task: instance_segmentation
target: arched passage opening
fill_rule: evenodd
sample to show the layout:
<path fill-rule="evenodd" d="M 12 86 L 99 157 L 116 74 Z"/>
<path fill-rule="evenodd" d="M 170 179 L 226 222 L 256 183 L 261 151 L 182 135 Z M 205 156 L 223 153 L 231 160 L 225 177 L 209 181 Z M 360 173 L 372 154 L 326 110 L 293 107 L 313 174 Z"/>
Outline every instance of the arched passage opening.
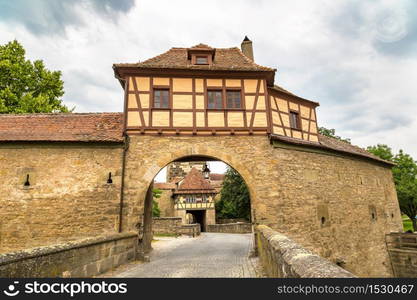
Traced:
<path fill-rule="evenodd" d="M 202 232 L 219 230 L 217 224 L 232 223 L 236 221 L 250 223 L 254 220 L 254 213 L 251 208 L 252 196 L 249 179 L 243 174 L 250 174 L 242 165 L 236 166 L 216 156 L 202 155 L 186 155 L 168 162 L 158 171 L 149 183 L 144 203 L 143 220 L 142 249 L 144 253 L 150 252 L 153 234 L 152 225 L 153 216 L 155 212 L 155 204 L 158 204 L 158 211 L 165 217 L 174 217 L 181 218 L 183 224 L 197 224 Z M 156 193 L 161 193 L 161 186 L 163 190 L 163 197 L 158 196 L 158 201 L 154 201 Z M 210 169 L 217 163 L 216 171 L 221 173 L 213 173 Z M 242 174 L 238 169 L 243 169 Z"/>

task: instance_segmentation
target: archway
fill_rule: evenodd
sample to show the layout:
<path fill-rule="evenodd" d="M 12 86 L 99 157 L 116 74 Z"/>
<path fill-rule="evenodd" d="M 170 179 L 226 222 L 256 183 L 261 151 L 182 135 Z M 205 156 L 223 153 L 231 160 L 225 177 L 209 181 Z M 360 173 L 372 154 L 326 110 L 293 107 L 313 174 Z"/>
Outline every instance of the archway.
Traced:
<path fill-rule="evenodd" d="M 172 195 L 171 201 L 175 201 L 175 212 L 176 216 L 181 215 L 183 220 L 183 224 L 188 222 L 198 224 L 203 232 L 207 231 L 208 226 L 217 224 L 214 211 L 216 202 L 214 195 L 206 199 L 204 195 L 199 195 L 202 191 L 197 190 L 196 194 L 184 196 L 183 198 Z M 233 173 L 240 175 L 249 193 L 249 207 L 247 207 L 248 218 L 248 222 L 253 222 L 254 218 L 254 214 L 251 208 L 252 196 L 247 179 L 232 165 L 214 156 L 200 155 L 187 155 L 173 160 L 169 162 L 159 170 L 157 174 L 169 165 L 173 163 L 190 163 L 191 165 L 195 162 L 222 162 L 231 169 Z M 142 250 L 145 254 L 150 251 L 153 234 L 152 225 L 152 207 L 154 200 L 153 190 L 156 174 L 149 184 L 144 202 L 143 229 Z M 185 177 L 176 184 L 178 191 L 181 191 L 182 184 L 186 184 L 189 175 L 192 175 L 193 171 L 200 172 L 203 176 L 203 171 L 197 171 L 194 167 Z M 207 174 L 206 180 L 210 186 L 211 180 L 210 175 Z"/>

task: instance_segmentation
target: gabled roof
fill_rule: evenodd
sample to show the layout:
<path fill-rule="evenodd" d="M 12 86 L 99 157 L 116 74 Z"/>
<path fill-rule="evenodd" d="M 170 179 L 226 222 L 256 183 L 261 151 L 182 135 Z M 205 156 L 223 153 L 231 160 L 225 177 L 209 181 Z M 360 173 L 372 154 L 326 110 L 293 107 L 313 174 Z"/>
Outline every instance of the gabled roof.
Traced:
<path fill-rule="evenodd" d="M 233 71 L 262 71 L 275 72 L 276 70 L 271 68 L 262 66 L 257 64 L 243 54 L 241 50 L 237 47 L 229 48 L 213 48 L 204 44 L 199 44 L 190 48 L 172 48 L 166 52 L 142 62 L 134 63 L 121 63 L 112 65 L 114 68 L 123 67 L 148 68 L 180 69 L 197 70 L 210 70 Z M 188 50 L 211 50 L 215 51 L 214 59 L 212 65 L 193 65 L 188 58 Z"/>
<path fill-rule="evenodd" d="M 178 188 L 174 193 L 177 194 L 203 193 L 215 193 L 215 190 L 211 185 L 206 179 L 204 179 L 203 175 L 200 171 L 193 167 L 191 170 L 180 184 Z"/>
<path fill-rule="evenodd" d="M 55 114 L 0 114 L 0 141 L 10 142 L 15 141 L 35 141 L 68 142 L 123 142 L 123 113 L 57 113 Z"/>

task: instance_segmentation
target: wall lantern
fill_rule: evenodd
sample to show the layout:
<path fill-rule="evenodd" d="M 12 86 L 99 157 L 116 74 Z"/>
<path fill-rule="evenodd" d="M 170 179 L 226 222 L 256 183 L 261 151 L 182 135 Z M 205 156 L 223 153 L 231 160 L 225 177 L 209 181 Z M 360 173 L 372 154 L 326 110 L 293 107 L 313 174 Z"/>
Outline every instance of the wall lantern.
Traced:
<path fill-rule="evenodd" d="M 24 181 L 24 186 L 30 186 L 29 175 L 30 174 L 27 174 L 26 179 L 25 183 Z"/>
<path fill-rule="evenodd" d="M 112 176 L 111 172 L 109 172 L 109 175 L 107 180 L 107 184 L 112 184 L 113 183 Z"/>
<path fill-rule="evenodd" d="M 207 165 L 208 164 L 205 164 L 202 173 L 203 171 L 203 175 L 205 179 L 209 179 L 210 170 Z"/>

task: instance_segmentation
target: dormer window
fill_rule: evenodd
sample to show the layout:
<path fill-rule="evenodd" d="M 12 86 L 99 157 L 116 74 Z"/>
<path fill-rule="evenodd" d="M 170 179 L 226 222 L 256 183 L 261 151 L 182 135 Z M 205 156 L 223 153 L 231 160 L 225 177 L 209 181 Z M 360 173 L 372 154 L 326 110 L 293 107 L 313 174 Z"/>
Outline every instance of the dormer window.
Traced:
<path fill-rule="evenodd" d="M 187 49 L 187 58 L 190 64 L 193 65 L 210 65 L 213 63 L 215 54 L 215 49 L 203 44 L 200 44 L 193 47 Z"/>
<path fill-rule="evenodd" d="M 195 64 L 200 65 L 207 65 L 208 63 L 208 56 L 196 56 L 196 59 Z"/>

